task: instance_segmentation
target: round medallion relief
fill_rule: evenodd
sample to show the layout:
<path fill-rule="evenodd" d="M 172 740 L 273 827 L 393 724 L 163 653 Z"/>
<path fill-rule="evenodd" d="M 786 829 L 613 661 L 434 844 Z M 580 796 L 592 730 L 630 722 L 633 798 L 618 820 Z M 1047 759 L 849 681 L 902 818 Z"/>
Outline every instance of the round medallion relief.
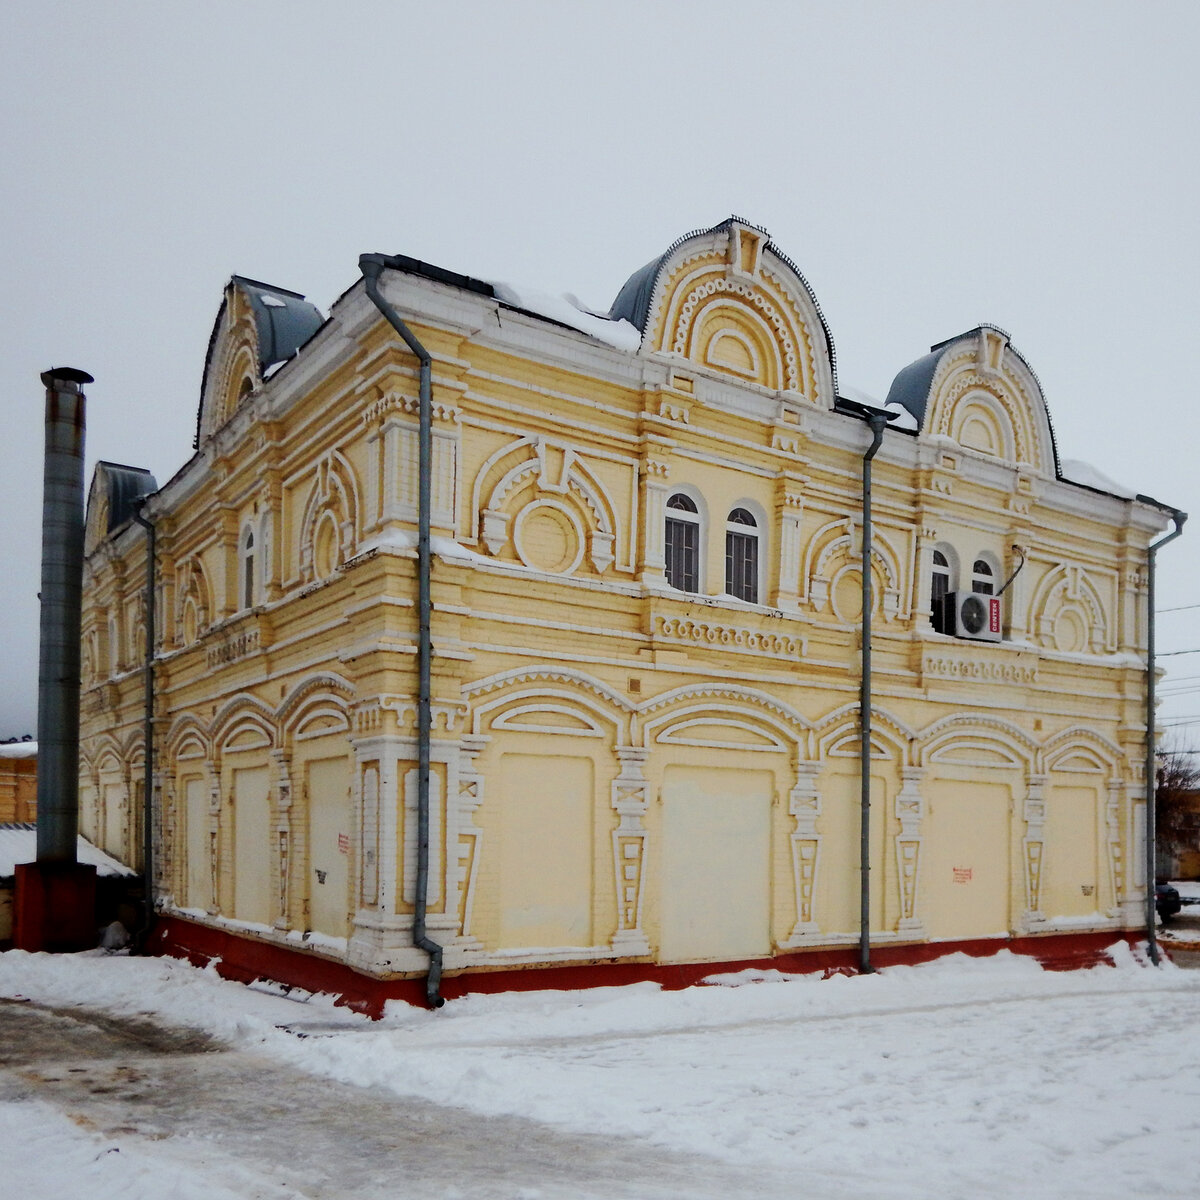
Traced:
<path fill-rule="evenodd" d="M 565 506 L 555 501 L 546 500 L 531 504 L 520 513 L 514 531 L 514 544 L 520 561 L 530 568 L 549 573 L 567 574 L 574 571 L 582 559 L 584 548 L 584 532 L 576 516 Z"/>

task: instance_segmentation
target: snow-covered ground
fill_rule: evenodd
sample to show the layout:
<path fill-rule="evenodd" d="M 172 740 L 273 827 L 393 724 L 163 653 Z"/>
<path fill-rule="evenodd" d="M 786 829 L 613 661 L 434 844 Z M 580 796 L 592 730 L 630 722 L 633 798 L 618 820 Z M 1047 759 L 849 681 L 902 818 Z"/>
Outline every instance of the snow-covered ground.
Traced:
<path fill-rule="evenodd" d="M 891 968 L 871 977 L 819 979 L 750 972 L 677 993 L 646 985 L 617 989 L 476 996 L 450 1002 L 437 1014 L 395 1005 L 374 1025 L 324 1000 L 238 986 L 172 960 L 103 956 L 0 955 L 0 994 L 58 1006 L 83 1005 L 199 1028 L 312 1073 L 491 1114 L 516 1114 L 572 1131 L 599 1133 L 724 1160 L 746 1169 L 749 1195 L 756 1165 L 795 1171 L 796 1195 L 919 1197 L 1195 1197 L 1200 1189 L 1200 972 L 1148 967 L 1125 946 L 1117 946 L 1116 966 L 1059 974 L 1006 952 L 982 961 L 956 956 L 925 966 Z M 163 1183 L 168 1142 L 129 1148 L 124 1190 L 108 1183 L 113 1155 L 50 1108 L 0 1104 L 0 1156 L 43 1184 L 40 1194 L 141 1197 Z M 209 1200 L 260 1194 L 225 1179 L 205 1192 Z M 192 1196 L 186 1164 L 172 1160 L 176 1196 Z"/>

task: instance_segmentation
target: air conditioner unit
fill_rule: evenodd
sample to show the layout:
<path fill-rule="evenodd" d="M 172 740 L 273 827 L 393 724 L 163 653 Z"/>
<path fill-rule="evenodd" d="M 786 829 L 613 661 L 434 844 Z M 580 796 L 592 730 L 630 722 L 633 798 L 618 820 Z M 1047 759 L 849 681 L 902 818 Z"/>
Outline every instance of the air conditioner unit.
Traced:
<path fill-rule="evenodd" d="M 947 620 L 945 632 L 964 639 L 997 642 L 1002 641 L 1001 597 L 969 592 L 955 592 L 946 594 L 944 601 Z"/>

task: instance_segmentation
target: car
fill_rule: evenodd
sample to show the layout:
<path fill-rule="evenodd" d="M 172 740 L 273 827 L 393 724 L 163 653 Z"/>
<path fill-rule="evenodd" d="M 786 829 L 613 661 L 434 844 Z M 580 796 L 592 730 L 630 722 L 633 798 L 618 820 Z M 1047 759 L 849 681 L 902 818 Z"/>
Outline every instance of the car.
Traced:
<path fill-rule="evenodd" d="M 1164 923 L 1179 913 L 1182 907 L 1182 901 L 1178 890 L 1170 884 L 1165 882 L 1157 882 L 1155 889 L 1155 906 L 1160 920 Z"/>

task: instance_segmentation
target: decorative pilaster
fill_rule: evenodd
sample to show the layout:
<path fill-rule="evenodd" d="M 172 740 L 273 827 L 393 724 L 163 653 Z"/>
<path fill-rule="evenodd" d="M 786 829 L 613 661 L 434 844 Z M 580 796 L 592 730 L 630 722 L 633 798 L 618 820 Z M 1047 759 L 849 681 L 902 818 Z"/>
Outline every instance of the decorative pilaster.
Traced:
<path fill-rule="evenodd" d="M 919 889 L 920 854 L 923 841 L 922 829 L 925 812 L 925 803 L 919 787 L 926 769 L 918 767 L 904 767 L 901 771 L 901 786 L 895 801 L 895 815 L 901 827 L 895 839 L 896 858 L 900 905 L 900 916 L 896 930 L 912 936 L 924 936 L 924 924 L 916 911 Z"/>
<path fill-rule="evenodd" d="M 1110 892 L 1113 901 L 1107 913 L 1111 916 L 1121 916 L 1121 906 L 1125 890 L 1126 867 L 1123 844 L 1121 838 L 1121 810 L 1125 789 L 1124 781 L 1116 776 L 1108 780 L 1105 808 L 1105 820 Z"/>
<path fill-rule="evenodd" d="M 797 780 L 789 794 L 789 812 L 796 822 L 791 837 L 794 890 L 797 920 L 789 938 L 783 945 L 790 947 L 818 940 L 820 931 L 814 915 L 815 893 L 818 876 L 821 837 L 817 830 L 817 820 L 821 812 L 821 799 L 815 782 L 822 765 L 818 762 L 798 761 L 795 766 Z"/>
<path fill-rule="evenodd" d="M 642 564 L 641 577 L 645 582 L 665 583 L 665 533 L 666 503 L 671 491 L 667 479 L 670 469 L 668 463 L 651 459 L 643 464 L 644 551 Z"/>
<path fill-rule="evenodd" d="M 277 894 L 276 899 L 277 914 L 274 925 L 277 930 L 289 930 L 292 926 L 289 883 L 292 854 L 292 781 L 290 773 L 290 753 L 281 749 L 274 749 L 271 754 L 275 767 L 275 785 L 277 800 L 275 829 L 276 843 Z"/>
<path fill-rule="evenodd" d="M 804 497 L 794 481 L 780 480 L 776 503 L 777 534 L 779 542 L 779 578 L 777 590 L 771 602 L 775 607 L 792 610 L 797 609 L 799 604 L 799 579 L 802 561 L 802 530 Z"/>
<path fill-rule="evenodd" d="M 469 945 L 479 944 L 470 934 L 473 903 L 482 847 L 483 831 L 476 823 L 475 814 L 483 801 L 485 777 L 477 771 L 476 758 L 488 741 L 487 736 L 467 735 L 462 738 L 459 750 L 457 867 L 458 919 L 460 940 Z"/>
<path fill-rule="evenodd" d="M 643 956 L 651 951 L 642 926 L 642 911 L 644 895 L 647 832 L 644 823 L 648 800 L 644 767 L 649 751 L 640 747 L 617 747 L 615 751 L 621 770 L 612 785 L 612 807 L 620 818 L 612 836 L 617 906 L 617 927 L 611 942 L 614 953 L 620 956 Z"/>
<path fill-rule="evenodd" d="M 1045 923 L 1046 919 L 1040 908 L 1040 895 L 1044 847 L 1046 809 L 1045 792 L 1046 777 L 1042 775 L 1029 775 L 1027 793 L 1023 808 L 1023 817 L 1026 824 L 1026 833 L 1022 843 L 1024 860 L 1026 891 L 1026 910 L 1022 918 L 1022 924 L 1025 931 Z"/>
<path fill-rule="evenodd" d="M 219 872 L 221 825 L 221 804 L 220 771 L 219 763 L 214 763 L 209 774 L 209 804 L 208 808 L 209 822 L 209 853 L 210 897 L 208 911 L 209 915 L 214 916 L 220 914 Z"/>

